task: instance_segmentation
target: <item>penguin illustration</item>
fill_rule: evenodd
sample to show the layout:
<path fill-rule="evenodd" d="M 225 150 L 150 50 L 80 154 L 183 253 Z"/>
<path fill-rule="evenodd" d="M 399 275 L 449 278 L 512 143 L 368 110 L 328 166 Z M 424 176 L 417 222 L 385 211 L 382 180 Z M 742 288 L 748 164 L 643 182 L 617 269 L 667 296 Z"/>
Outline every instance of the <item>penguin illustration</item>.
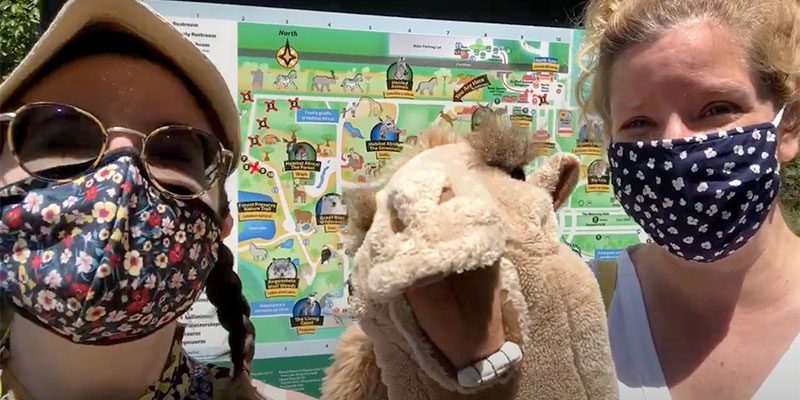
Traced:
<path fill-rule="evenodd" d="M 321 264 L 325 265 L 332 255 L 330 248 L 326 245 L 322 247 L 321 254 Z"/>

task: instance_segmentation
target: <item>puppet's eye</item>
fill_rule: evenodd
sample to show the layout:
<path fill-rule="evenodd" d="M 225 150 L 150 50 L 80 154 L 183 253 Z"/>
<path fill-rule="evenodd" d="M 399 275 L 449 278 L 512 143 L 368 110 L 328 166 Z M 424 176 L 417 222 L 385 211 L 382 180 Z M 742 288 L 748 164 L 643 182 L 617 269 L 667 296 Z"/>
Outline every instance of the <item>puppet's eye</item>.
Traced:
<path fill-rule="evenodd" d="M 524 171 L 521 167 L 519 167 L 510 171 L 509 174 L 512 178 L 517 180 L 524 181 L 526 180 L 526 177 Z"/>

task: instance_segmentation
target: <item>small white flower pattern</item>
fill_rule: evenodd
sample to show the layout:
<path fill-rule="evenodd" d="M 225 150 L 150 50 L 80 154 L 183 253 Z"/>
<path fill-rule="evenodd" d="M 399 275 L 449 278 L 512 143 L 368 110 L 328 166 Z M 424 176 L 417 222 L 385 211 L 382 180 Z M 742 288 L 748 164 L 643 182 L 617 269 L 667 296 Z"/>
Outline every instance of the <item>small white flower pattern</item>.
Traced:
<path fill-rule="evenodd" d="M 747 128 L 685 138 L 650 142 L 612 143 L 608 153 L 611 159 L 611 173 L 615 196 L 626 210 L 659 245 L 686 259 L 704 262 L 714 261 L 739 249 L 752 235 L 762 223 L 775 200 L 780 181 L 777 169 L 775 128 L 770 122 Z M 625 171 L 637 171 L 634 175 Z"/>

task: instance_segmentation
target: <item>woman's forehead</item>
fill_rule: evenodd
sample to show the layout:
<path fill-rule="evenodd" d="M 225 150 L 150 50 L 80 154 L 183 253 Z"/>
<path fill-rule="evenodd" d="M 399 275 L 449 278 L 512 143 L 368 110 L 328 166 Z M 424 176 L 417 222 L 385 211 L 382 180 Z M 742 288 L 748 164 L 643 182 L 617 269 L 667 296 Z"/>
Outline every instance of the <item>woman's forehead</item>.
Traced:
<path fill-rule="evenodd" d="M 156 62 L 139 57 L 119 54 L 97 54 L 78 58 L 56 68 L 33 84 L 21 96 L 21 103 L 44 101 L 65 103 L 84 109 L 99 119 L 106 127 L 121 126 L 145 132 L 149 132 L 162 126 L 172 124 L 187 125 L 214 134 L 221 134 L 214 131 L 208 112 L 184 82 L 183 78 L 168 68 Z"/>
<path fill-rule="evenodd" d="M 609 85 L 612 109 L 625 108 L 632 109 L 639 108 L 649 93 L 658 93 L 671 96 L 677 99 L 685 97 L 688 92 L 702 91 L 712 93 L 736 91 L 745 91 L 754 92 L 752 77 L 746 62 L 745 50 L 735 40 L 728 29 L 717 25 L 702 23 L 698 23 L 674 29 L 655 41 L 633 45 L 622 53 L 612 67 Z"/>

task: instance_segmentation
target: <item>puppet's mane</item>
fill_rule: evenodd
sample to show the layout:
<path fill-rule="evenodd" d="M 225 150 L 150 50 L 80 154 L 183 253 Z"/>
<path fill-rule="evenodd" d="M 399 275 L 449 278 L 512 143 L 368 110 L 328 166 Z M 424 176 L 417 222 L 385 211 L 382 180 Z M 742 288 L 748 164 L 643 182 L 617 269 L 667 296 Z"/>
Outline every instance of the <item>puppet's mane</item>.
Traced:
<path fill-rule="evenodd" d="M 503 124 L 497 121 L 487 121 L 477 130 L 464 135 L 460 135 L 449 129 L 432 128 L 419 136 L 418 144 L 387 167 L 381 175 L 383 179 L 388 178 L 409 161 L 424 151 L 441 146 L 464 142 L 468 143 L 476 153 L 476 162 L 485 165 L 498 168 L 510 173 L 516 169 L 520 169 L 534 160 L 536 156 L 534 144 L 530 135 L 518 129 L 513 128 L 510 124 Z"/>

